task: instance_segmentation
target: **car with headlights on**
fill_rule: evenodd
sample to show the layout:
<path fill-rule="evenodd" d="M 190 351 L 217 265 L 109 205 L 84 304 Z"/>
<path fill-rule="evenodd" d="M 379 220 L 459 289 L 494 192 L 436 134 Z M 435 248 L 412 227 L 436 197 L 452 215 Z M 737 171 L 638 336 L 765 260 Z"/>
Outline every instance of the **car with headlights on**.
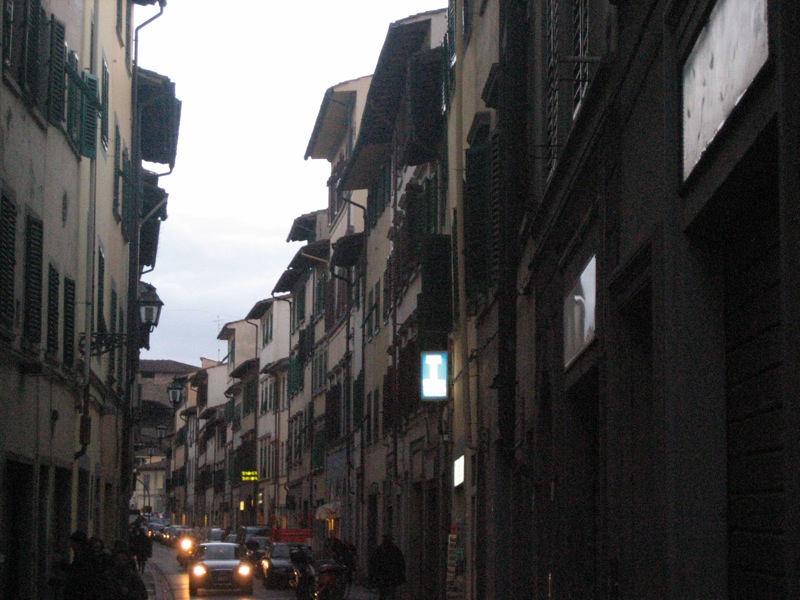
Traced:
<path fill-rule="evenodd" d="M 197 546 L 190 560 L 188 569 L 190 598 L 197 596 L 201 590 L 238 590 L 242 593 L 249 595 L 253 593 L 253 578 L 254 572 L 253 565 L 248 561 L 246 548 L 240 544 L 223 542 L 205 542 Z"/>

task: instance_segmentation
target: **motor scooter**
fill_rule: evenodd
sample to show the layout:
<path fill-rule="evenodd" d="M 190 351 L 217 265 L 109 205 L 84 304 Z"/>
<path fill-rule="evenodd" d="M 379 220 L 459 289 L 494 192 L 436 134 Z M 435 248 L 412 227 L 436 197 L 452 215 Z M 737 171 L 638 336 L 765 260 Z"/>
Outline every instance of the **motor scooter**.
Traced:
<path fill-rule="evenodd" d="M 327 561 L 317 566 L 319 571 L 316 592 L 314 596 L 314 600 L 344 600 L 348 586 L 348 569 L 343 565 L 335 561 Z"/>

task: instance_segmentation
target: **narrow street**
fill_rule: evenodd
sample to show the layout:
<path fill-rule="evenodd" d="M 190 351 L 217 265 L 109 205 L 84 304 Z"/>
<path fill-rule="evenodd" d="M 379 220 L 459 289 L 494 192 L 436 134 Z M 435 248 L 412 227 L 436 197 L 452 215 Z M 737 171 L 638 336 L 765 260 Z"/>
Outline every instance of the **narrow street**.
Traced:
<path fill-rule="evenodd" d="M 181 568 L 176 559 L 176 550 L 156 543 L 153 546 L 153 555 L 146 568 L 145 581 L 150 593 L 150 600 L 189 600 L 189 585 L 187 572 Z M 265 600 L 290 600 L 294 598 L 294 591 L 290 589 L 265 589 L 261 580 L 257 579 L 254 584 L 254 593 L 250 595 L 226 591 L 201 591 L 200 597 L 206 597 L 222 600 L 232 599 L 247 600 L 256 599 Z M 377 598 L 377 594 L 357 586 L 350 588 L 347 600 L 372 600 Z"/>

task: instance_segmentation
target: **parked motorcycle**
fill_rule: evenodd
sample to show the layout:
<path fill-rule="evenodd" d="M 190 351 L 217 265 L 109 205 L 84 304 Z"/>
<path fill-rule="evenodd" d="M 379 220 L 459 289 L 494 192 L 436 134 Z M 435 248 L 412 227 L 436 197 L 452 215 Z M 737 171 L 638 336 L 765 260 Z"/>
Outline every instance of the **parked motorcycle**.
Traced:
<path fill-rule="evenodd" d="M 345 566 L 338 562 L 332 561 L 326 561 L 318 565 L 318 572 L 319 570 L 316 592 L 314 596 L 314 600 L 343 600 L 346 594 L 349 582 L 349 570 Z"/>

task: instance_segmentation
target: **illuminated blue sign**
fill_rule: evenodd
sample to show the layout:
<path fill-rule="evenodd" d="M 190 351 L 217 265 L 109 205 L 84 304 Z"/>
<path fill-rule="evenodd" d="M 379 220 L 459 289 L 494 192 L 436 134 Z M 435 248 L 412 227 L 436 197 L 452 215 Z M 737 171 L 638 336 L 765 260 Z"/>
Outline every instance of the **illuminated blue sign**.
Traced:
<path fill-rule="evenodd" d="M 448 398 L 448 354 L 445 350 L 436 352 L 421 352 L 421 400 L 436 400 Z"/>

